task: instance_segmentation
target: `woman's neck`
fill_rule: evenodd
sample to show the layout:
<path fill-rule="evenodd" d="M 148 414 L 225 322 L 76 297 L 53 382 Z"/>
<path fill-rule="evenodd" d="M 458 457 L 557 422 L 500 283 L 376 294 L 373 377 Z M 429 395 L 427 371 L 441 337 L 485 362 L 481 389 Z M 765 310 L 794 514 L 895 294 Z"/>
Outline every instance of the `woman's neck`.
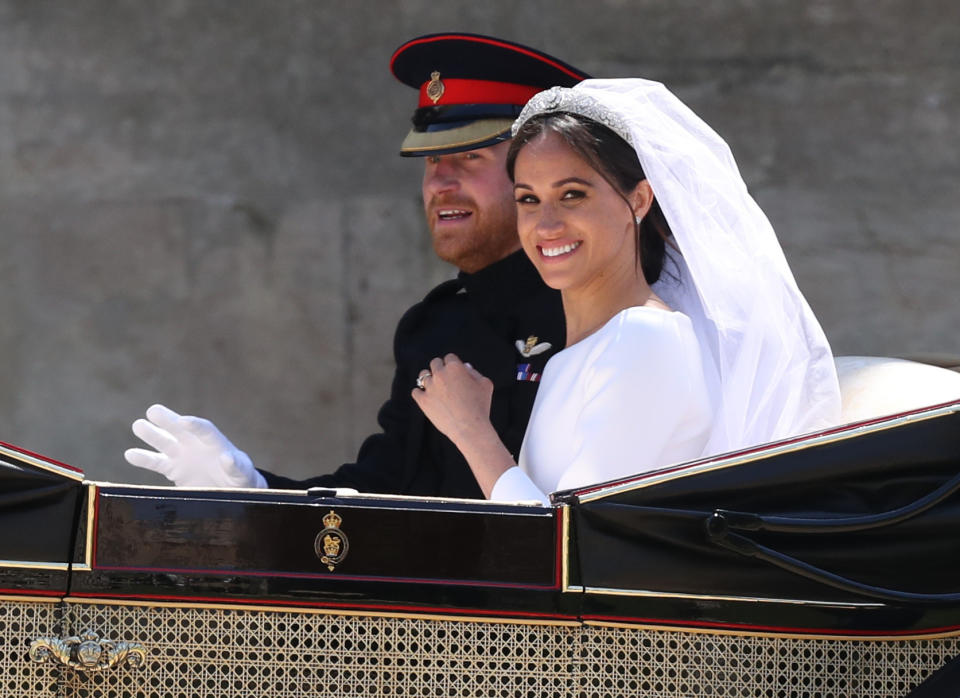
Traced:
<path fill-rule="evenodd" d="M 601 328 L 618 313 L 630 307 L 643 306 L 654 307 L 669 311 L 670 309 L 651 289 L 638 269 L 636 275 L 622 280 L 618 283 L 609 282 L 594 287 L 577 289 L 566 289 L 561 292 L 566 323 L 566 346 L 570 346 L 586 338 Z"/>

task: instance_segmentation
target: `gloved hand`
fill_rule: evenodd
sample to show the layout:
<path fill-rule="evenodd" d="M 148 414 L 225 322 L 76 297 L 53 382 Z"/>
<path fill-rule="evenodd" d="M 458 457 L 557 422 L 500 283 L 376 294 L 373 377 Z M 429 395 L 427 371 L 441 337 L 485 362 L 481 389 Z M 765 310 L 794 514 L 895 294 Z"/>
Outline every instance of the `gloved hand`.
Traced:
<path fill-rule="evenodd" d="M 146 412 L 147 419 L 137 419 L 132 426 L 133 433 L 157 451 L 138 448 L 128 449 L 123 455 L 130 464 L 160 473 L 179 487 L 215 487 L 266 488 L 267 484 L 262 475 L 256 470 L 247 454 L 235 447 L 210 420 L 192 416 L 182 416 L 162 405 L 154 404 Z"/>

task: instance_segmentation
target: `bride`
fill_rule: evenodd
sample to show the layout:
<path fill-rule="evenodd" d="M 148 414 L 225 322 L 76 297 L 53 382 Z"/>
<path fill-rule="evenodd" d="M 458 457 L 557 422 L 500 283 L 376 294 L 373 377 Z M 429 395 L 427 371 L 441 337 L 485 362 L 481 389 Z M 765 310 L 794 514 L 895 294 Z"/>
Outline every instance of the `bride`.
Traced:
<path fill-rule="evenodd" d="M 579 487 L 824 428 L 837 422 L 840 402 L 837 377 L 827 340 L 795 283 L 769 222 L 748 193 L 725 142 L 660 83 L 637 79 L 587 80 L 572 88 L 551 88 L 530 100 L 515 124 L 507 167 L 515 188 L 521 244 L 548 285 L 561 291 L 567 328 L 567 346 L 546 365 L 519 459 L 516 464 L 488 420 L 492 383 L 452 354 L 433 359 L 418 379 L 412 396 L 426 415 L 462 452 L 486 497 L 499 500 L 547 500 L 549 492 Z"/>

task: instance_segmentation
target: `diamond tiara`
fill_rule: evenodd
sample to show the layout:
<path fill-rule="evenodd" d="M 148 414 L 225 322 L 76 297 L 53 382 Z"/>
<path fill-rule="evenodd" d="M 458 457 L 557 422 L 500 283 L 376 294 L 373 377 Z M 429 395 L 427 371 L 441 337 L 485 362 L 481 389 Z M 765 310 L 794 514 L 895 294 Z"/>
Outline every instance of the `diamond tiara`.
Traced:
<path fill-rule="evenodd" d="M 609 128 L 634 147 L 631 131 L 625 119 L 595 98 L 573 88 L 552 87 L 537 94 L 529 100 L 512 126 L 512 136 L 516 136 L 521 127 L 532 117 L 542 114 L 564 112 L 584 116 Z"/>

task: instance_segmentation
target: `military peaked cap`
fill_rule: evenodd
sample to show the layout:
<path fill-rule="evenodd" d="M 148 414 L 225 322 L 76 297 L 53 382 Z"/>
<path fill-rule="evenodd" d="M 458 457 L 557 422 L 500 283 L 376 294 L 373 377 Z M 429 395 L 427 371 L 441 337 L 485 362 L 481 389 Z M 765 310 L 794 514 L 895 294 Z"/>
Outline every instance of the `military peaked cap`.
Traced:
<path fill-rule="evenodd" d="M 401 144 L 401 156 L 437 155 L 486 147 L 510 138 L 510 127 L 527 101 L 536 93 L 555 85 L 570 87 L 589 77 L 586 73 L 540 51 L 502 39 L 467 33 L 445 33 L 422 36 L 408 41 L 397 49 L 391 58 L 390 69 L 397 79 L 419 91 L 419 102 L 413 117 L 413 128 Z"/>

